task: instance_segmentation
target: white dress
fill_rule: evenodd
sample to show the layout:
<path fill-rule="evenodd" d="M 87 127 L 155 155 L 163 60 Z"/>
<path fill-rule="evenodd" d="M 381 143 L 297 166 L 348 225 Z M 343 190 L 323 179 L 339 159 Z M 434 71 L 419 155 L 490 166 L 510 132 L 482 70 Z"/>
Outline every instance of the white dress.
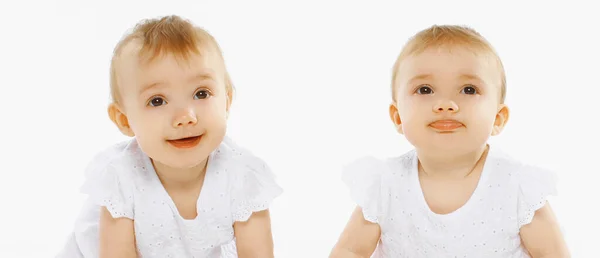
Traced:
<path fill-rule="evenodd" d="M 526 258 L 530 257 L 522 245 L 519 233 L 520 227 L 531 222 L 535 211 L 544 206 L 547 196 L 556 194 L 556 182 L 554 173 L 540 168 L 520 163 L 502 152 L 491 147 L 476 189 L 464 206 L 449 214 L 442 215 L 432 212 L 425 201 L 418 176 L 418 158 L 414 150 L 399 157 L 381 160 L 370 157 L 359 159 L 345 168 L 343 175 L 344 182 L 349 186 L 352 198 L 362 209 L 366 220 L 380 225 L 381 235 L 377 248 L 372 257 L 414 258 L 427 257 L 441 258 L 446 257 Z"/>
<path fill-rule="evenodd" d="M 233 226 L 235 221 L 246 221 L 253 212 L 267 209 L 274 198 L 282 194 L 282 189 L 277 185 L 269 168 L 262 160 L 236 145 L 232 140 L 226 137 L 220 146 L 210 155 L 203 186 L 197 204 L 198 216 L 190 221 L 181 217 L 174 203 L 162 185 L 148 157 L 141 151 L 135 139 L 115 145 L 97 156 L 86 169 L 86 180 L 81 191 L 89 195 L 89 199 L 75 225 L 75 229 L 59 257 L 98 257 L 99 239 L 98 230 L 100 206 L 106 206 L 114 218 L 123 217 L 134 219 L 135 235 L 139 257 L 181 258 L 228 257 L 237 257 Z"/>

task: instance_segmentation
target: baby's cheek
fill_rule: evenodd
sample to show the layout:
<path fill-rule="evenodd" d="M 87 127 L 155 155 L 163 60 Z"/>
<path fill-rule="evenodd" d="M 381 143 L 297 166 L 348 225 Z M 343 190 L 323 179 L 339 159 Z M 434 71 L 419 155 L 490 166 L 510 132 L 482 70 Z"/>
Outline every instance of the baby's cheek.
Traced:
<path fill-rule="evenodd" d="M 205 107 L 202 112 L 204 117 L 213 121 L 216 123 L 222 123 L 226 120 L 228 115 L 227 112 L 227 105 L 225 101 L 214 101 L 209 105 L 205 106 Z"/>
<path fill-rule="evenodd" d="M 491 114 L 488 112 L 489 113 L 485 113 L 479 114 L 479 116 L 474 120 L 475 124 L 480 131 L 489 132 L 493 129 L 493 127 L 495 119 L 495 115 Z"/>
<path fill-rule="evenodd" d="M 144 120 L 137 120 L 132 124 L 132 128 L 135 134 L 136 140 L 139 144 L 142 150 L 147 153 L 154 153 L 158 148 L 162 147 L 166 143 L 164 142 L 168 137 L 172 137 L 172 134 L 167 133 L 170 125 L 168 121 L 161 117 L 155 117 L 154 119 Z"/>
<path fill-rule="evenodd" d="M 133 128 L 137 138 L 142 141 L 148 141 L 153 138 L 155 140 L 165 138 L 164 132 L 165 127 L 169 126 L 171 124 L 163 117 L 159 116 L 151 118 L 138 120 L 133 123 Z"/>
<path fill-rule="evenodd" d="M 159 143 L 161 143 L 167 139 L 164 135 L 157 133 L 151 133 L 147 131 L 141 131 L 143 132 L 138 135 L 136 135 L 136 139 L 142 149 L 148 149 L 148 151 L 152 151 L 151 150 L 156 148 Z"/>
<path fill-rule="evenodd" d="M 412 144 L 417 146 L 425 140 L 423 136 L 421 136 L 425 133 L 423 132 L 423 128 L 416 128 L 415 125 L 411 124 L 403 124 L 402 126 L 403 130 L 403 133 L 406 139 Z"/>
<path fill-rule="evenodd" d="M 227 119 L 225 115 L 226 114 L 219 114 L 219 116 L 212 117 L 212 118 L 209 125 L 207 126 L 210 128 L 214 131 L 223 131 L 223 133 L 226 129 L 227 123 Z"/>

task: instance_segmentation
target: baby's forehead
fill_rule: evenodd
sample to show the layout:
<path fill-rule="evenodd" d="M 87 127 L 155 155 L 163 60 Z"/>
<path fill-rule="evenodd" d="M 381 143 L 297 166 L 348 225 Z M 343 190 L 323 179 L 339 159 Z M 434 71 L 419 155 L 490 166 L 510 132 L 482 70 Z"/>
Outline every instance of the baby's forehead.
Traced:
<path fill-rule="evenodd" d="M 135 42 L 131 42 L 125 46 L 120 54 L 115 61 L 115 69 L 117 69 L 117 78 L 121 81 L 120 85 L 131 83 L 131 79 L 140 80 L 153 80 L 158 79 L 162 76 L 177 74 L 185 75 L 187 73 L 199 73 L 201 72 L 210 74 L 214 77 L 221 69 L 221 63 L 216 55 L 210 51 L 200 51 L 197 53 L 192 52 L 184 54 L 165 51 L 161 53 L 145 53 L 141 44 Z"/>
<path fill-rule="evenodd" d="M 492 63 L 495 59 L 494 55 L 486 51 L 480 49 L 467 46 L 442 46 L 438 47 L 432 47 L 426 48 L 420 51 L 416 51 L 406 56 L 404 60 L 421 61 L 421 64 L 425 65 L 436 64 L 430 59 L 447 58 L 463 62 L 466 61 L 477 62 L 481 64 L 486 63 Z"/>
<path fill-rule="evenodd" d="M 147 49 L 144 45 L 137 41 L 132 41 L 124 46 L 121 52 L 117 55 L 116 62 L 122 66 L 129 65 L 137 66 L 138 69 L 147 69 L 162 65 L 166 63 L 173 66 L 178 66 L 184 69 L 194 65 L 200 65 L 210 67 L 214 66 L 215 67 L 220 65 L 218 56 L 214 51 L 206 47 L 199 46 L 195 47 L 195 51 L 191 50 L 187 51 L 176 51 L 160 49 Z"/>
<path fill-rule="evenodd" d="M 424 74 L 439 75 L 444 74 L 459 77 L 469 76 L 488 77 L 498 77 L 501 73 L 498 61 L 494 55 L 482 50 L 465 47 L 439 47 L 435 48 L 429 48 L 418 52 L 412 53 L 404 57 L 399 66 L 396 72 L 399 73 L 397 79 L 405 80 L 412 76 L 419 76 Z"/>

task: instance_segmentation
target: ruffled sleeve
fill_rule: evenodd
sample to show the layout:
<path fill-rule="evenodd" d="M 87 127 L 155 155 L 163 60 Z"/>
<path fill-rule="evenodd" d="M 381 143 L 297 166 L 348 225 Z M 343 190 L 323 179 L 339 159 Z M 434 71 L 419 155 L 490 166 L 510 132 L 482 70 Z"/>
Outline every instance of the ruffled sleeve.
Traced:
<path fill-rule="evenodd" d="M 119 218 L 123 217 L 133 219 L 133 200 L 134 186 L 131 178 L 132 172 L 136 166 L 129 155 L 128 147 L 130 147 L 128 143 L 120 143 L 97 155 L 88 165 L 85 171 L 85 180 L 80 192 L 89 196 L 90 200 L 95 204 L 101 206 L 106 207 L 114 218 Z"/>
<path fill-rule="evenodd" d="M 351 197 L 356 204 L 361 207 L 365 220 L 374 223 L 379 223 L 381 215 L 384 214 L 382 202 L 382 179 L 384 172 L 387 168 L 386 163 L 373 157 L 366 157 L 357 160 L 345 166 L 342 175 L 342 179 L 349 189 Z"/>
<path fill-rule="evenodd" d="M 530 166 L 523 166 L 521 170 L 518 174 L 519 191 L 517 216 L 519 228 L 531 222 L 536 211 L 546 205 L 547 199 L 550 196 L 557 195 L 557 178 L 554 172 L 541 168 Z"/>
<path fill-rule="evenodd" d="M 233 164 L 232 169 L 233 182 L 231 193 L 231 202 L 232 216 L 233 220 L 242 222 L 248 220 L 252 213 L 268 209 L 274 199 L 282 194 L 283 190 L 276 182 L 276 178 L 267 164 L 261 159 L 253 155 L 248 150 L 243 150 L 229 142 L 228 146 L 233 156 L 233 160 L 228 163 Z"/>

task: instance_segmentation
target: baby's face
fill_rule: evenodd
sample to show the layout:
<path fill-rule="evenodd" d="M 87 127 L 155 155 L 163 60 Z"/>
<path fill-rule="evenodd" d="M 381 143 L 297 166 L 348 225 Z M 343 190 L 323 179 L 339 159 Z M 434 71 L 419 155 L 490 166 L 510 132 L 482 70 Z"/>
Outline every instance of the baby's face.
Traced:
<path fill-rule="evenodd" d="M 223 81 L 223 71 L 215 60 L 219 60 L 216 55 L 205 52 L 205 56 L 196 55 L 191 57 L 188 62 L 176 59 L 173 55 L 158 57 L 149 64 L 140 64 L 135 45 L 131 44 L 123 52 L 118 64 L 118 83 L 120 87 L 122 99 L 121 104 L 130 126 L 143 151 L 155 161 L 174 168 L 189 168 L 199 165 L 221 143 L 226 131 L 226 122 L 230 98 Z"/>
<path fill-rule="evenodd" d="M 453 47 L 450 52 L 448 48 L 431 48 L 419 54 L 407 57 L 400 65 L 397 79 L 395 83 L 396 91 L 395 101 L 390 108 L 390 114 L 399 131 L 405 135 L 408 141 L 418 149 L 443 153 L 450 151 L 457 154 L 469 152 L 484 145 L 490 136 L 500 132 L 508 116 L 508 109 L 500 103 L 501 95 L 500 75 L 493 57 L 481 54 L 477 54 L 471 50 L 463 47 Z"/>

